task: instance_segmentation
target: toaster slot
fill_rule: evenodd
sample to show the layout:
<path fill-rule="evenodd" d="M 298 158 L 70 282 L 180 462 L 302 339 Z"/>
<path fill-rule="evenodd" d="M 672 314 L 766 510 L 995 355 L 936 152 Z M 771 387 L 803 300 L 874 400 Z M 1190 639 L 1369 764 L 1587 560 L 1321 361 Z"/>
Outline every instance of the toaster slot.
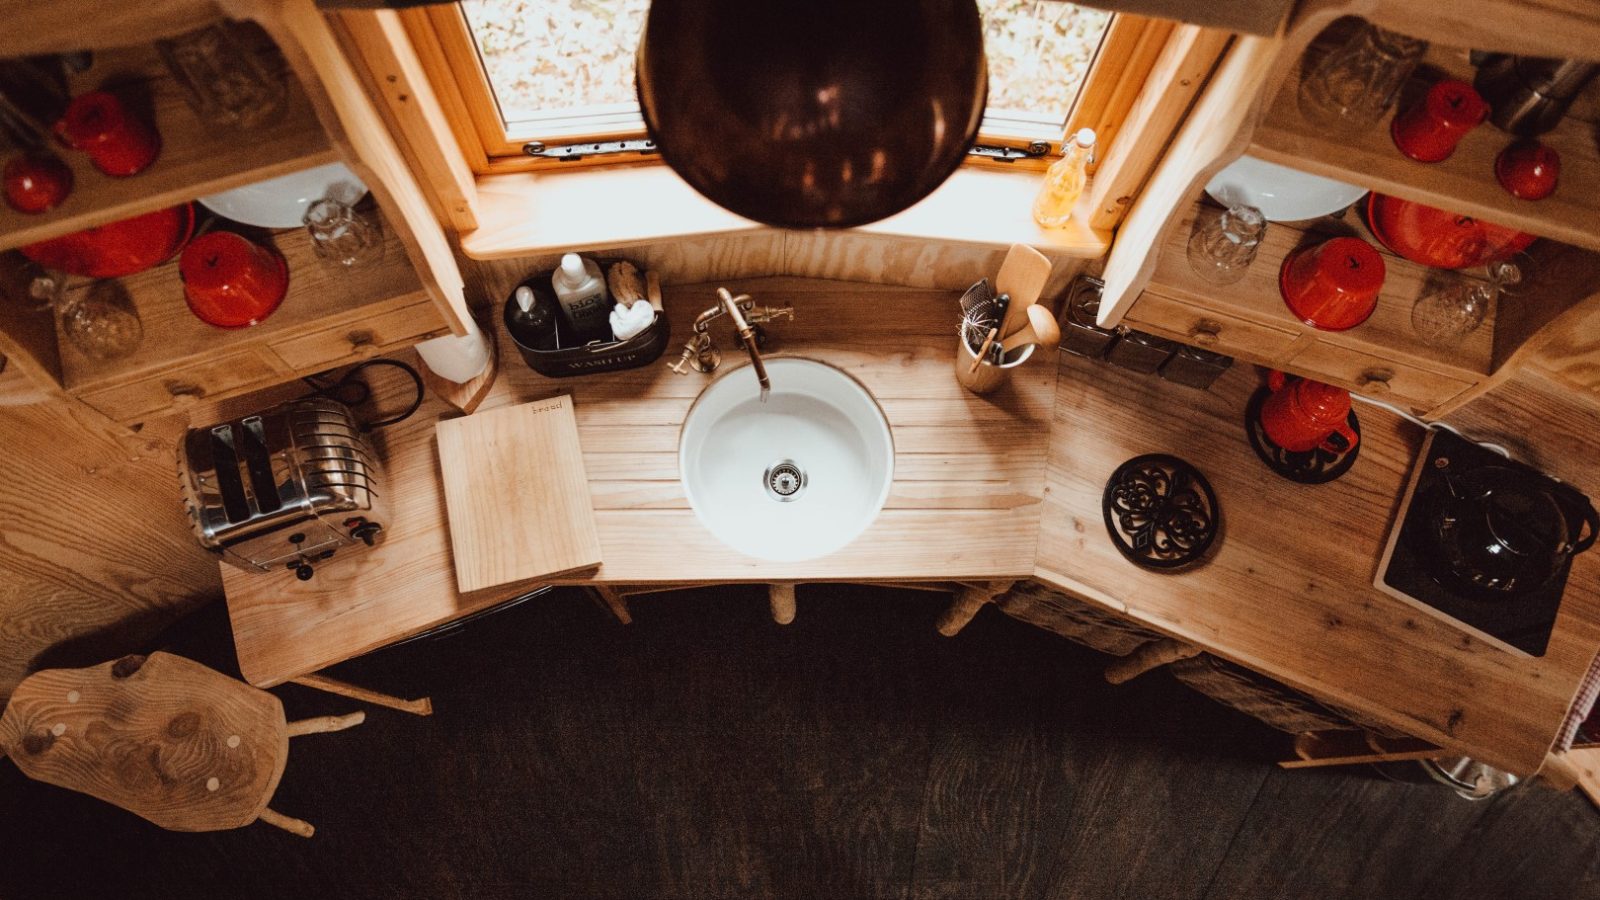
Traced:
<path fill-rule="evenodd" d="M 243 419 L 242 452 L 259 513 L 274 513 L 283 506 L 272 470 L 271 454 L 266 442 L 264 423 L 259 415 Z"/>
<path fill-rule="evenodd" d="M 217 486 L 222 502 L 225 515 L 229 524 L 245 521 L 252 516 L 240 474 L 239 458 L 236 449 L 233 429 L 229 423 L 213 427 L 210 431 L 210 442 Z"/>

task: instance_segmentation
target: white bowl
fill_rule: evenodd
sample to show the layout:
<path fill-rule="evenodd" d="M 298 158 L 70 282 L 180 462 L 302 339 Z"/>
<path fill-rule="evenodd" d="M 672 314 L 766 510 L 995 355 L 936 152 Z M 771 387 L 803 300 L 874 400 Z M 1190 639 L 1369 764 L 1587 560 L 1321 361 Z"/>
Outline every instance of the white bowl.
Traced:
<path fill-rule="evenodd" d="M 353 204 L 367 192 L 367 186 L 342 163 L 336 162 L 200 198 L 198 202 L 214 212 L 244 224 L 273 229 L 301 228 L 304 211 L 315 201 L 329 197 Z"/>
<path fill-rule="evenodd" d="M 1366 189 L 1251 157 L 1243 156 L 1213 177 L 1206 187 L 1206 192 L 1224 206 L 1246 205 L 1257 207 L 1268 221 L 1298 221 L 1315 218 L 1343 210 L 1367 193 Z"/>

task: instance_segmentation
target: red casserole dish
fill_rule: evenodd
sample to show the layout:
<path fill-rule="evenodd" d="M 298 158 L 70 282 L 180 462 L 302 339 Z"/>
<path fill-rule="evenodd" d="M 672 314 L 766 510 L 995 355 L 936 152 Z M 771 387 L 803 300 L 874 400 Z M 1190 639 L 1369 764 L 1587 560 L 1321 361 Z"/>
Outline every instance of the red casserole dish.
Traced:
<path fill-rule="evenodd" d="M 1423 265 L 1446 269 L 1467 268 L 1506 258 L 1530 245 L 1537 236 L 1467 216 L 1373 192 L 1368 198 L 1367 217 L 1372 233 L 1386 248 L 1404 258 Z"/>
<path fill-rule="evenodd" d="M 87 229 L 82 231 L 21 247 L 23 255 L 44 267 L 74 275 L 93 278 L 116 278 L 135 274 L 166 262 L 185 246 L 195 230 L 196 218 L 193 203 L 185 204 Z"/>

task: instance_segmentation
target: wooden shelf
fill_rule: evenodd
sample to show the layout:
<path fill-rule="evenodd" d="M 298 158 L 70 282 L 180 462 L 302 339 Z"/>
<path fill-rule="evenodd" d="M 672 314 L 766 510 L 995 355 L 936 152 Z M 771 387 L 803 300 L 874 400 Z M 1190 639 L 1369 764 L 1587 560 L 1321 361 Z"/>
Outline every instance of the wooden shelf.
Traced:
<path fill-rule="evenodd" d="M 97 171 L 84 153 L 61 147 L 59 156 L 73 169 L 74 183 L 70 196 L 56 209 L 41 215 L 24 215 L 0 203 L 0 249 L 12 248 L 151 211 L 232 188 L 340 160 L 297 80 L 286 71 L 283 75 L 288 93 L 284 115 L 272 125 L 247 132 L 216 131 L 199 120 L 186 102 L 181 88 L 168 72 L 151 44 L 97 52 L 91 69 L 74 77 L 71 88 L 74 94 L 109 86 L 122 96 L 150 102 L 162 141 L 161 154 L 152 166 L 136 176 L 115 179 Z"/>
<path fill-rule="evenodd" d="M 1486 123 L 1466 135 L 1450 158 L 1438 164 L 1423 164 L 1407 158 L 1395 147 L 1389 131 L 1389 119 L 1356 136 L 1335 135 L 1303 118 L 1298 103 L 1300 68 L 1296 67 L 1287 78 L 1245 152 L 1269 161 L 1594 250 L 1600 250 L 1600 147 L 1595 125 L 1570 116 L 1540 140 L 1560 153 L 1562 165 L 1559 188 L 1551 197 L 1537 201 L 1519 200 L 1502 189 L 1494 174 L 1494 161 L 1499 152 L 1516 138 Z M 1471 82 L 1473 71 L 1462 53 L 1443 48 L 1428 57 L 1428 65 L 1403 96 L 1396 109 L 1405 109 L 1426 86 L 1448 76 Z"/>
<path fill-rule="evenodd" d="M 312 332 L 321 323 L 374 316 L 391 309 L 430 303 L 393 230 L 386 223 L 384 254 L 381 263 L 345 270 L 324 263 L 314 254 L 308 234 L 298 229 L 275 234 L 270 238 L 289 264 L 289 292 L 279 308 L 260 325 L 241 329 L 219 329 L 192 315 L 185 300 L 176 257 L 162 266 L 120 280 L 139 313 L 145 337 L 133 355 L 106 363 L 86 358 L 58 332 L 64 386 L 73 393 L 96 392 L 219 357 L 248 345 L 271 345 Z M 284 365 L 287 375 L 295 366 Z"/>
<path fill-rule="evenodd" d="M 1167 232 L 1149 288 L 1163 295 L 1233 314 L 1286 332 L 1315 335 L 1321 341 L 1473 381 L 1491 372 L 1494 359 L 1494 332 L 1498 303 L 1491 309 L 1484 323 L 1458 347 L 1447 350 L 1430 347 L 1415 336 L 1410 323 L 1411 308 L 1433 279 L 1454 276 L 1406 260 L 1383 249 L 1352 209 L 1341 219 L 1329 217 L 1306 223 L 1270 223 L 1257 256 L 1243 281 L 1221 288 L 1200 279 L 1187 262 L 1187 245 L 1197 213 L 1205 207 L 1205 200 L 1194 203 Z M 1376 309 L 1366 322 L 1345 332 L 1321 332 L 1304 325 L 1287 309 L 1280 292 L 1278 280 L 1282 260 L 1297 247 L 1339 235 L 1359 236 L 1380 250 L 1387 273 Z M 1467 277 L 1481 276 L 1481 270 L 1472 270 Z"/>

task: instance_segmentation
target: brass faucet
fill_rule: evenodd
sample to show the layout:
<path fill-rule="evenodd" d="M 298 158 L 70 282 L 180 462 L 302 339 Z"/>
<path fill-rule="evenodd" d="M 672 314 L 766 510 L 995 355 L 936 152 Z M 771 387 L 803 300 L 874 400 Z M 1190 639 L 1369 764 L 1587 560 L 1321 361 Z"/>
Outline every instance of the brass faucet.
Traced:
<path fill-rule="evenodd" d="M 714 346 L 709 328 L 711 322 L 725 315 L 729 317 L 744 347 L 749 355 L 760 386 L 760 400 L 765 402 L 770 392 L 770 382 L 758 344 L 760 336 L 756 326 L 781 318 L 793 319 L 794 312 L 792 306 L 777 308 L 756 306 L 750 295 L 733 296 L 726 288 L 717 288 L 719 304 L 700 313 L 693 325 L 694 335 L 686 345 L 679 360 L 669 367 L 677 374 L 687 374 L 690 367 L 705 374 L 714 371 L 720 363 L 721 355 Z"/>

